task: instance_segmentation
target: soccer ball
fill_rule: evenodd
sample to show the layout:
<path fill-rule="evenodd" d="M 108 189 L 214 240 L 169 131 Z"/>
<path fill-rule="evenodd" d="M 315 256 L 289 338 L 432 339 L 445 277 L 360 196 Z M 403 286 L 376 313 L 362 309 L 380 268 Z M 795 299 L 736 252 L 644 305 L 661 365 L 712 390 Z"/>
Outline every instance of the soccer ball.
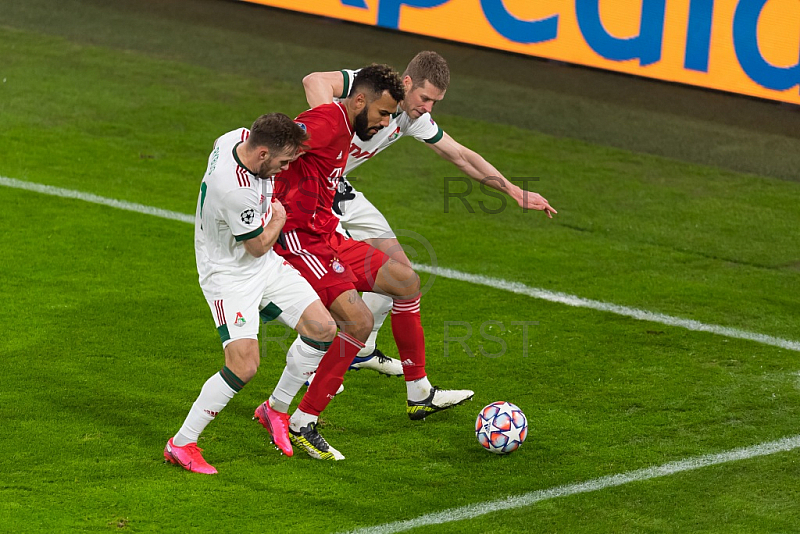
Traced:
<path fill-rule="evenodd" d="M 526 440 L 528 428 L 527 419 L 521 410 L 515 405 L 508 402 L 498 401 L 484 407 L 480 412 L 476 421 L 475 430 L 478 441 L 486 450 L 499 455 L 509 454 L 517 449 Z"/>

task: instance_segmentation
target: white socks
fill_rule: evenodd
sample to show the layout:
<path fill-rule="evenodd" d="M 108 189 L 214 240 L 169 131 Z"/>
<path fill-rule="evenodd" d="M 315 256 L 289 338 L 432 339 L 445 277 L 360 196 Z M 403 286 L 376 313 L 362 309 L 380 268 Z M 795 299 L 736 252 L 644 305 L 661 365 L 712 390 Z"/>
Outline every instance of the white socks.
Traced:
<path fill-rule="evenodd" d="M 406 381 L 407 391 L 407 398 L 409 401 L 416 402 L 422 401 L 429 398 L 432 386 L 427 376 L 420 379 L 411 381 Z"/>
<path fill-rule="evenodd" d="M 318 416 L 309 414 L 297 409 L 291 417 L 290 422 L 290 429 L 296 432 L 298 432 L 304 427 L 308 426 L 309 423 L 316 423 L 318 420 Z"/>
<path fill-rule="evenodd" d="M 304 342 L 299 334 L 288 350 L 286 358 L 286 366 L 269 400 L 271 408 L 286 414 L 294 398 L 305 383 L 316 370 L 322 357 L 326 351 L 315 348 Z"/>
<path fill-rule="evenodd" d="M 362 299 L 373 314 L 373 318 L 374 322 L 372 331 L 365 343 L 365 347 L 359 351 L 358 356 L 361 357 L 368 356 L 374 352 L 376 345 L 376 339 L 379 331 L 392 309 L 393 303 L 393 298 L 371 292 L 363 292 Z"/>
<path fill-rule="evenodd" d="M 227 404 L 236 392 L 225 382 L 220 373 L 216 373 L 205 382 L 198 397 L 194 403 L 182 426 L 173 439 L 173 443 L 179 448 L 191 443 L 197 442 L 200 434 L 205 428 Z"/>

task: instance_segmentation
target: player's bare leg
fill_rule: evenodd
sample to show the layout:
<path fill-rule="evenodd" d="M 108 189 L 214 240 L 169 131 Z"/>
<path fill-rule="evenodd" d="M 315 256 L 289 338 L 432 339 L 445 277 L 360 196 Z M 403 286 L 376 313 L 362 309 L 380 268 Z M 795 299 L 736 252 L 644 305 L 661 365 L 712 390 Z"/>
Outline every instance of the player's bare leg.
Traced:
<path fill-rule="evenodd" d="M 260 363 L 259 347 L 257 339 L 241 339 L 230 342 L 224 349 L 225 355 L 225 365 L 229 369 L 241 380 L 243 385 L 250 381 L 256 373 Z"/>

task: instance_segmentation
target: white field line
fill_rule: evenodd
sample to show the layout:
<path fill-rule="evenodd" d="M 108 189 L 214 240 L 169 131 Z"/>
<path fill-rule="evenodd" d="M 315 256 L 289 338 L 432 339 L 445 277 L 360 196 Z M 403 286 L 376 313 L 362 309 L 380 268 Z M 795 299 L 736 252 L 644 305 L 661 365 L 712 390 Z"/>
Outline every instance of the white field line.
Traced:
<path fill-rule="evenodd" d="M 521 283 L 466 273 L 441 267 L 413 263 L 414 268 L 418 271 L 429 273 L 439 277 L 457 280 L 499 289 L 556 303 L 602 311 L 633 318 L 696 331 L 707 332 L 727 337 L 748 340 L 800 352 L 800 342 L 717 325 L 701 323 L 701 322 L 604 302 L 528 286 Z"/>
<path fill-rule="evenodd" d="M 800 434 L 779 440 L 721 453 L 702 456 L 620 474 L 603 477 L 585 482 L 536 491 L 514 497 L 447 510 L 406 520 L 355 530 L 351 534 L 387 534 L 405 531 L 413 528 L 473 518 L 493 512 L 529 506 L 541 501 L 604 489 L 665 476 L 709 466 L 794 450 L 800 447 Z M 699 322 L 593 300 L 531 287 L 520 283 L 465 273 L 451 269 L 415 264 L 417 270 L 446 278 L 473 283 L 562 304 L 608 312 L 643 320 L 731 337 L 744 339 L 797 351 L 800 351 L 800 343 L 793 341 L 725 327 L 704 324 Z M 126 210 L 189 223 L 195 221 L 193 216 L 124 201 L 120 201 L 82 192 L 7 178 L 0 176 L 0 185 L 67 198 L 72 198 Z"/>
<path fill-rule="evenodd" d="M 350 531 L 350 534 L 387 534 L 406 531 L 414 528 L 451 522 L 473 518 L 499 511 L 526 507 L 545 500 L 591 492 L 635 482 L 639 482 L 714 465 L 790 451 L 800 447 L 800 434 L 778 440 L 720 453 L 690 458 L 657 466 L 599 478 L 579 483 L 535 491 L 521 495 L 442 511 L 403 521 L 399 521 Z"/>
<path fill-rule="evenodd" d="M 528 286 L 518 282 L 461 272 L 456 270 L 421 264 L 413 264 L 416 270 L 442 277 L 507 291 L 561 304 L 612 313 L 641 320 L 729 337 L 747 340 L 800 352 L 800 342 L 718 325 L 707 324 L 696 321 L 604 302 Z M 126 210 L 189 223 L 194 223 L 194 216 L 134 203 L 107 198 L 87 193 L 8 178 L 0 176 L 0 185 L 20 189 L 67 198 L 72 198 Z"/>
<path fill-rule="evenodd" d="M 190 223 L 194 223 L 194 216 L 134 203 L 112 199 L 78 191 L 18 180 L 0 176 L 0 185 L 14 188 L 27 190 L 49 195 L 80 200 L 144 214 Z"/>

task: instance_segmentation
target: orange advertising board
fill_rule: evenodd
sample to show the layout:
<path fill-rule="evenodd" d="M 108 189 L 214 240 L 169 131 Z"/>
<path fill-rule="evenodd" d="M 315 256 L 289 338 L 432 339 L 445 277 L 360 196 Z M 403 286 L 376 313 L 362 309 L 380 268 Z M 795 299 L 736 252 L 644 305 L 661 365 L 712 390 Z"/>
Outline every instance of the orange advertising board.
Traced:
<path fill-rule="evenodd" d="M 313 0 L 245 0 L 267 5 L 523 54 L 774 100 L 800 104 L 800 0 L 790 0 Z"/>

